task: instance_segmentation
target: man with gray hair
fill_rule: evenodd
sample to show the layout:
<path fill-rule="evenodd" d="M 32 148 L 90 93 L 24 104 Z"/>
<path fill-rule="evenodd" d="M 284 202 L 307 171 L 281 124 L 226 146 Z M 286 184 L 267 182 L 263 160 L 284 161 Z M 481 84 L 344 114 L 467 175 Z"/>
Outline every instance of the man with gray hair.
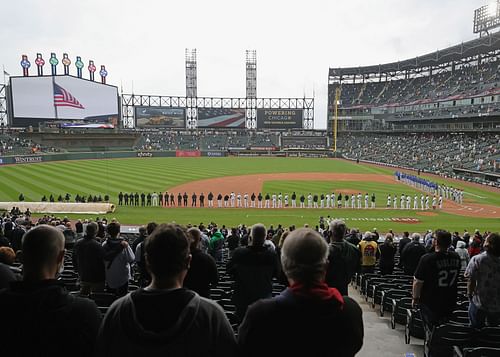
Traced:
<path fill-rule="evenodd" d="M 236 315 L 241 320 L 245 314 L 248 305 L 262 298 L 267 298 L 272 296 L 272 278 L 278 276 L 279 268 L 279 264 L 277 256 L 275 252 L 264 245 L 267 233 L 265 226 L 261 224 L 255 224 L 252 228 L 249 240 L 250 244 L 245 247 L 240 247 L 235 250 L 232 257 L 227 264 L 227 272 L 234 277 L 235 282 L 234 287 L 233 298 L 236 308 Z"/>
<path fill-rule="evenodd" d="M 329 249 L 329 262 L 327 270 L 326 281 L 328 286 L 337 288 L 342 295 L 348 295 L 348 285 L 355 273 L 359 270 L 361 257 L 359 249 L 355 246 L 345 241 L 346 225 L 343 220 L 332 220 L 329 225 L 330 242 Z"/>
<path fill-rule="evenodd" d="M 412 241 L 406 245 L 401 253 L 400 259 L 402 263 L 405 275 L 413 276 L 417 267 L 421 257 L 426 254 L 426 250 L 423 244 L 420 243 L 421 235 L 418 233 L 414 233 L 411 235 Z"/>
<path fill-rule="evenodd" d="M 363 329 L 362 310 L 352 298 L 342 296 L 337 289 L 328 287 L 324 280 L 328 263 L 329 248 L 327 244 L 320 234 L 311 229 L 303 228 L 289 234 L 283 245 L 281 253 L 282 268 L 291 286 L 276 297 L 258 301 L 249 307 L 246 316 L 239 329 L 238 339 L 242 356 L 281 355 L 299 355 L 318 356 L 322 355 L 353 356 L 362 348 L 364 333 Z M 269 343 L 269 331 L 273 331 L 274 341 L 293 341 L 293 343 Z M 328 343 L 316 343 L 311 341 L 328 341 Z"/>
<path fill-rule="evenodd" d="M 64 245 L 64 236 L 59 229 L 46 225 L 40 225 L 27 232 L 24 236 L 22 242 L 23 281 L 11 283 L 10 288 L 0 291 L 0 304 L 5 307 L 2 313 L 3 324 L 2 333 L 2 338 L 9 343 L 2 344 L 2 355 L 11 356 L 25 356 L 32 355 L 34 350 L 39 355 L 63 356 L 69 353 L 76 356 L 93 356 L 95 341 L 100 323 L 101 315 L 97 307 L 93 301 L 68 294 L 63 285 L 56 280 L 58 273 L 62 270 L 65 252 Z"/>

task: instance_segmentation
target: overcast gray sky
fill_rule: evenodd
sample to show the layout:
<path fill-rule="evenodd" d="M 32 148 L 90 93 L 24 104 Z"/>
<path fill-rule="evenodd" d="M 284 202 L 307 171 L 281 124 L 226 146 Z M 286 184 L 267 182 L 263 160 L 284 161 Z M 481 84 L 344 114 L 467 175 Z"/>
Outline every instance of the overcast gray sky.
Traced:
<path fill-rule="evenodd" d="M 21 75 L 20 59 L 22 54 L 27 54 L 32 62 L 31 74 L 37 73 L 34 61 L 37 52 L 41 52 L 47 61 L 51 52 L 57 52 L 59 60 L 66 51 L 74 62 L 75 55 L 81 56 L 85 63 L 92 58 L 97 65 L 105 64 L 109 72 L 108 84 L 123 85 L 124 92 L 131 93 L 133 84 L 135 94 L 185 95 L 184 48 L 198 48 L 198 96 L 245 97 L 245 49 L 257 49 L 257 97 L 299 97 L 315 95 L 315 128 L 326 128 L 327 84 L 328 68 L 376 64 L 406 59 L 475 38 L 472 32 L 473 10 L 487 3 L 491 0 L 310 0 L 306 1 L 250 0 L 130 1 L 88 0 L 84 1 L 32 0 L 2 0 L 0 7 L 0 62 L 11 75 Z"/>

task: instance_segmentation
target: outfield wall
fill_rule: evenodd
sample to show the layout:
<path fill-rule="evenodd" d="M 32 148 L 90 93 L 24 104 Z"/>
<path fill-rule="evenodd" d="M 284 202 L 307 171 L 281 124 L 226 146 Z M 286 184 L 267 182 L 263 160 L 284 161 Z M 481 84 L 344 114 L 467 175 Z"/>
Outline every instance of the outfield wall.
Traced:
<path fill-rule="evenodd" d="M 72 153 L 74 152 L 28 155 L 0 156 L 0 165 L 26 164 L 35 163 L 74 160 L 93 160 L 108 159 L 131 158 L 175 157 L 210 157 L 243 156 L 258 157 L 264 156 L 279 157 L 307 157 L 312 158 L 331 157 L 330 153 L 326 151 L 310 152 L 312 151 L 295 151 L 291 152 L 287 151 L 274 151 L 270 152 L 264 151 L 242 151 L 234 152 L 220 151 L 179 150 L 175 151 L 118 151 L 90 152 Z"/>
<path fill-rule="evenodd" d="M 108 159 L 131 158 L 171 157 L 197 157 L 201 156 L 208 157 L 223 157 L 227 156 L 227 152 L 223 151 L 198 151 L 178 150 L 176 151 L 129 151 L 107 152 L 93 152 L 71 153 L 59 153 L 49 154 L 27 155 L 0 156 L 0 165 L 24 164 L 46 162 L 73 160 L 91 160 Z"/>

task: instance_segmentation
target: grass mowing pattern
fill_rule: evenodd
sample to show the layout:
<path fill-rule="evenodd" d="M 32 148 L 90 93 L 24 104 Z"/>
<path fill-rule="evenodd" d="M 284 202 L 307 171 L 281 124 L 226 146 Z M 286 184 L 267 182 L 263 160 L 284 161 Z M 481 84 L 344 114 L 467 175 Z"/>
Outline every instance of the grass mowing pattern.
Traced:
<path fill-rule="evenodd" d="M 43 195 L 63 195 L 68 191 L 73 197 L 77 194 L 110 195 L 112 201 L 116 202 L 118 192 L 146 192 L 161 191 L 185 182 L 215 177 L 262 173 L 313 172 L 368 173 L 392 174 L 393 170 L 362 165 L 339 160 L 314 159 L 273 158 L 142 158 L 134 159 L 71 161 L 0 167 L 0 201 L 16 201 L 20 192 L 24 193 L 27 201 L 39 201 Z M 267 224 L 302 225 L 306 223 L 312 226 L 316 224 L 320 215 L 346 218 L 349 225 L 358 227 L 363 230 L 376 227 L 380 230 L 393 229 L 397 231 L 414 230 L 443 227 L 447 229 L 460 231 L 477 229 L 500 230 L 500 220 L 463 217 L 439 212 L 437 217 L 418 216 L 416 212 L 396 210 L 299 210 L 192 209 L 188 208 L 175 209 L 128 207 L 119 207 L 113 215 L 125 224 L 140 224 L 153 220 L 195 224 L 212 221 L 228 225 L 260 222 Z M 412 188 L 404 185 L 388 185 L 371 182 L 285 181 L 271 181 L 265 183 L 264 190 L 272 192 L 325 193 L 340 188 L 377 194 L 377 207 L 385 207 L 387 194 L 415 193 Z M 457 187 L 461 187 L 474 195 L 466 196 L 470 201 L 500 206 L 500 194 L 469 187 L 439 179 L 431 178 Z M 416 217 L 422 221 L 417 224 L 406 224 L 384 221 L 388 217 Z M 78 215 L 71 218 L 83 217 Z"/>

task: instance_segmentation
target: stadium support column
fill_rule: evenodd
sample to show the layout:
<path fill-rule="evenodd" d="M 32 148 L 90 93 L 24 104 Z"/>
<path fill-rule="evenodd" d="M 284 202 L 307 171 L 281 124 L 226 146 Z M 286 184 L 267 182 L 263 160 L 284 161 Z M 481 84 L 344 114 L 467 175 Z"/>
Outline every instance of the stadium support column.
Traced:
<path fill-rule="evenodd" d="M 186 49 L 185 52 L 186 78 L 186 124 L 188 129 L 193 129 L 197 127 L 197 53 L 196 49 Z"/>
<path fill-rule="evenodd" d="M 257 65 L 256 50 L 247 50 L 246 53 L 246 129 L 256 129 L 257 123 L 256 124 L 257 100 Z"/>
<path fill-rule="evenodd" d="M 334 115 L 333 132 L 333 146 L 334 144 L 333 150 L 336 158 L 337 154 L 337 142 L 338 122 L 338 107 L 341 95 L 341 90 L 340 86 L 335 89 Z"/>
<path fill-rule="evenodd" d="M 8 125 L 7 100 L 6 96 L 7 90 L 7 85 L 5 84 L 0 84 L 0 126 L 2 126 L 2 129 Z"/>

